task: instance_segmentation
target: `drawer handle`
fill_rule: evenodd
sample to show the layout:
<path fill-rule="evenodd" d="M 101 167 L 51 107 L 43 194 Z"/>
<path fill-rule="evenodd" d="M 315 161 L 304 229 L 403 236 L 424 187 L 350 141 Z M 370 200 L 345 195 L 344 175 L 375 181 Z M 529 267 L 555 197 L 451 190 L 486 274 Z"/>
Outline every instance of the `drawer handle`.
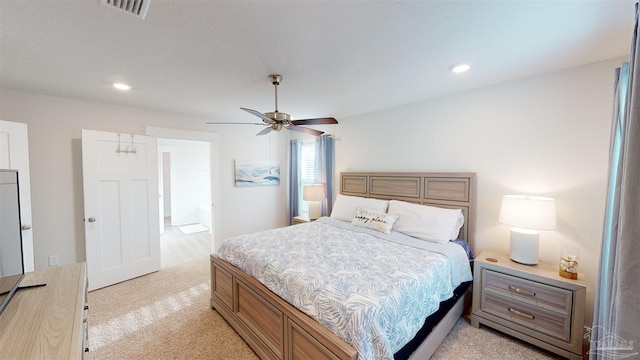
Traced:
<path fill-rule="evenodd" d="M 527 319 L 532 320 L 534 319 L 534 316 L 520 311 L 516 310 L 512 308 L 508 308 L 510 312 L 516 315 L 523 317 Z"/>
<path fill-rule="evenodd" d="M 509 290 L 510 290 L 513 292 L 524 295 L 533 297 L 534 295 L 535 297 L 535 292 L 527 291 L 513 286 L 509 286 Z"/>

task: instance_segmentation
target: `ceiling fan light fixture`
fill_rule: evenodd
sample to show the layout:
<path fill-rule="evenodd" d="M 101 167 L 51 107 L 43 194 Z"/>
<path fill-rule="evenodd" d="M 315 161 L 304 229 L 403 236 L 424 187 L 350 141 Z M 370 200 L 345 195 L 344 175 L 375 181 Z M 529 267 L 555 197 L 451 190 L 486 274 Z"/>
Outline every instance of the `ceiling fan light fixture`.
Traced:
<path fill-rule="evenodd" d="M 286 113 L 280 112 L 265 112 L 264 115 L 274 120 L 279 121 L 290 121 L 290 115 Z"/>
<path fill-rule="evenodd" d="M 466 72 L 470 69 L 470 65 L 461 63 L 460 64 L 456 64 L 452 65 L 449 69 L 450 71 L 457 74 Z"/>

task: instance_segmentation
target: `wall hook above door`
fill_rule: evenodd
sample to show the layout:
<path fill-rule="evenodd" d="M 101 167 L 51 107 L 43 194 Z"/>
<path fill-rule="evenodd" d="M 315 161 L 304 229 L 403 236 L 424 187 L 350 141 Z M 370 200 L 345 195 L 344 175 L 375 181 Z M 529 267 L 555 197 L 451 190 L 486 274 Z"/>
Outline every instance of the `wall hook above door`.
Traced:
<path fill-rule="evenodd" d="M 118 133 L 118 143 L 116 151 L 116 153 L 121 154 L 119 153 L 132 154 L 137 154 L 137 146 L 134 145 L 134 136 L 133 134 L 129 135 L 131 136 L 131 141 L 130 145 L 126 145 L 123 147 L 121 140 L 121 135 L 122 134 Z"/>

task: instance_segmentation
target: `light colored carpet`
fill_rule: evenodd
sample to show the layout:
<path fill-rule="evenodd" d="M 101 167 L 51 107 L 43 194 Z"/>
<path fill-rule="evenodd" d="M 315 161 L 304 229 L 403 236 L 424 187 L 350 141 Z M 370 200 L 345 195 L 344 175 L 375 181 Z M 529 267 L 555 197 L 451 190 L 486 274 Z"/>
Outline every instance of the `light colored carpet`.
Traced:
<path fill-rule="evenodd" d="M 234 331 L 209 305 L 210 292 L 209 263 L 207 257 L 203 259 L 169 268 L 138 278 L 98 290 L 89 293 L 89 345 L 90 359 L 257 359 L 253 352 Z"/>
<path fill-rule="evenodd" d="M 454 327 L 435 352 L 431 359 L 434 360 L 460 360 L 464 359 L 473 360 L 489 359 L 494 360 L 508 360 L 519 359 L 534 360 L 557 359 L 565 359 L 557 355 L 514 338 L 503 334 L 493 329 L 482 326 L 478 329 L 473 328 L 466 319 L 460 318 Z"/>
<path fill-rule="evenodd" d="M 98 290 L 89 293 L 90 312 L 89 317 L 89 343 L 91 359 L 206 359 L 252 360 L 258 358 L 231 327 L 209 306 L 210 290 L 209 263 L 207 257 L 199 260 L 164 269 L 158 272 Z M 554 355 L 485 327 L 476 330 L 462 317 L 437 350 L 432 359 L 557 359 Z"/>

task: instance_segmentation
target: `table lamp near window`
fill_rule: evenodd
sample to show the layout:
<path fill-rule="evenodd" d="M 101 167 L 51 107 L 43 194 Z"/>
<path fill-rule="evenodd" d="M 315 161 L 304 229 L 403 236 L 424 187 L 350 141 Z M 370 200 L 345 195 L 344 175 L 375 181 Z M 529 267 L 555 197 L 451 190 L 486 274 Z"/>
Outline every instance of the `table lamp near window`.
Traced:
<path fill-rule="evenodd" d="M 539 259 L 539 240 L 540 230 L 552 230 L 556 228 L 556 215 L 555 200 L 551 198 L 534 196 L 518 195 L 505 195 L 502 200 L 499 218 L 500 223 L 512 226 L 510 234 L 510 259 L 516 262 L 528 265 L 534 265 L 538 263 Z"/>
<path fill-rule="evenodd" d="M 308 201 L 309 203 L 309 219 L 312 220 L 318 219 L 321 215 L 321 206 L 320 202 L 326 198 L 324 184 L 314 184 L 310 185 L 303 185 L 303 200 Z"/>

